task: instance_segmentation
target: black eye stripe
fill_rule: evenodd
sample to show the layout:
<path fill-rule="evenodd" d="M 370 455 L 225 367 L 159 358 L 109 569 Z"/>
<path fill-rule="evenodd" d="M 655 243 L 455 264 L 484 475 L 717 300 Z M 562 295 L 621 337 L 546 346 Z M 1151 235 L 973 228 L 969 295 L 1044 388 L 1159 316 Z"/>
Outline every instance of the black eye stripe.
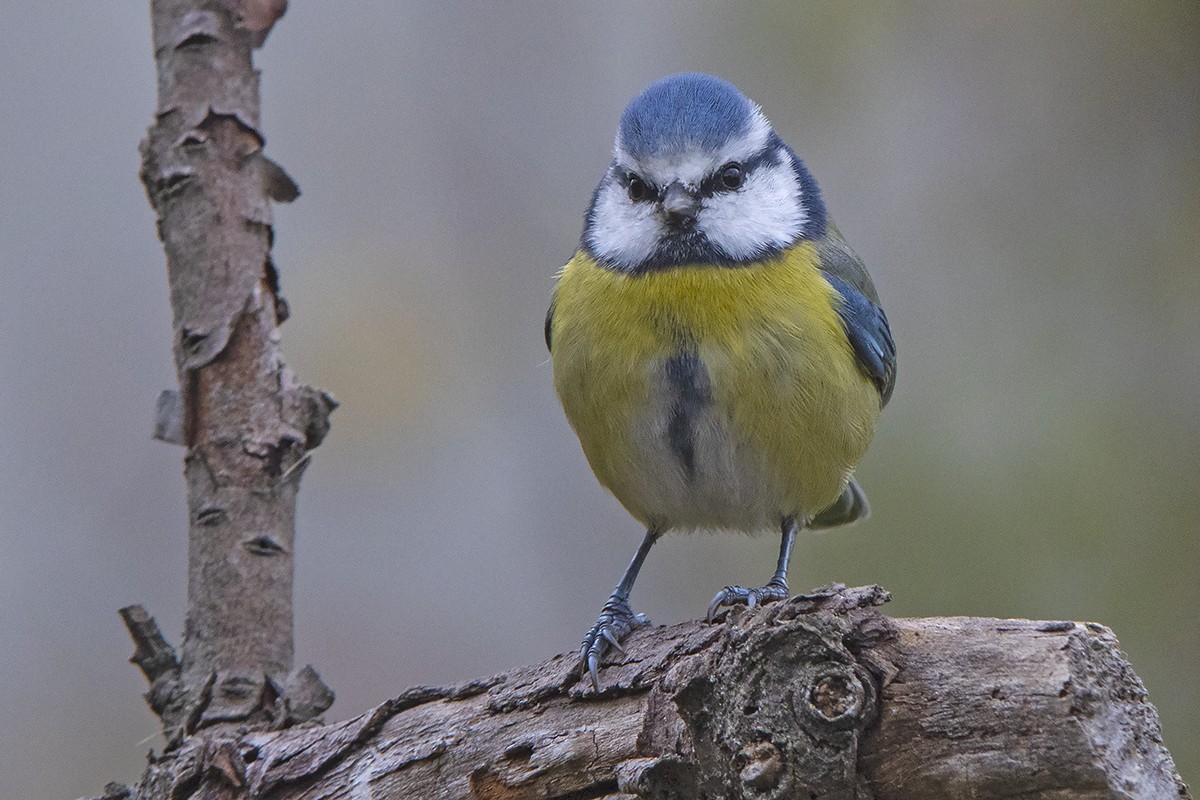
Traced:
<path fill-rule="evenodd" d="M 743 187 L 757 169 L 766 164 L 785 164 L 787 160 L 786 153 L 782 157 L 779 149 L 768 144 L 767 148 L 740 162 L 725 162 L 701 181 L 696 194 L 701 197 L 710 197 L 716 194 L 732 192 Z M 631 201 L 636 203 L 660 201 L 662 197 L 662 189 L 632 170 L 614 165 L 614 172 L 618 182 L 625 190 Z M 731 166 L 741 167 L 741 182 L 735 186 L 727 185 L 723 179 L 723 172 Z M 639 183 L 643 188 L 641 192 L 632 190 Z"/>
<path fill-rule="evenodd" d="M 618 174 L 619 181 L 625 188 L 632 202 L 643 202 L 657 200 L 660 194 L 659 190 L 650 182 L 646 180 L 636 173 L 626 170 L 621 170 Z"/>
<path fill-rule="evenodd" d="M 725 164 L 718 168 L 716 172 L 707 176 L 700 185 L 700 195 L 707 197 L 717 194 L 733 191 L 743 185 L 750 172 L 746 165 L 737 164 L 741 169 L 741 182 L 735 187 L 727 186 L 723 180 L 723 174 L 732 164 Z"/>
<path fill-rule="evenodd" d="M 709 197 L 715 194 L 734 191 L 744 185 L 754 172 L 765 164 L 773 164 L 778 163 L 778 157 L 775 149 L 767 149 L 742 162 L 727 162 L 721 165 L 703 180 L 700 186 L 700 192 L 701 196 Z M 736 186 L 727 186 L 722 178 L 726 170 L 732 166 L 741 167 L 741 182 Z"/>

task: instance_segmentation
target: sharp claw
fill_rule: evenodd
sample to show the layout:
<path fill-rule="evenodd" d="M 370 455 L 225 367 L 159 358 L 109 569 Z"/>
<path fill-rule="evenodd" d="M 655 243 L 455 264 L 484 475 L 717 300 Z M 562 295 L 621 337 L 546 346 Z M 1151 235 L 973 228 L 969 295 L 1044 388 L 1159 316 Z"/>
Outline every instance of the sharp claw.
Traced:
<path fill-rule="evenodd" d="M 721 590 L 715 595 L 708 608 L 706 622 L 711 623 L 714 621 L 715 615 L 721 606 L 725 596 L 724 590 Z"/>
<path fill-rule="evenodd" d="M 600 692 L 600 686 L 598 674 L 598 657 L 594 654 L 589 654 L 587 658 L 586 668 L 590 674 L 594 689 L 597 693 Z"/>
<path fill-rule="evenodd" d="M 596 692 L 601 691 L 598 672 L 601 661 L 610 648 L 627 657 L 627 652 L 620 642 L 621 638 L 636 628 L 649 624 L 648 618 L 641 614 L 633 614 L 626 599 L 614 595 L 606 602 L 599 618 L 584 638 L 579 653 L 581 678 L 586 679 L 589 675 Z"/>
<path fill-rule="evenodd" d="M 726 586 L 714 597 L 708 608 L 707 617 L 709 624 L 713 622 L 719 609 L 723 606 L 731 606 L 741 603 L 750 608 L 772 602 L 778 599 L 786 599 L 787 593 L 786 586 L 773 581 L 761 589 L 748 589 L 738 586 Z"/>

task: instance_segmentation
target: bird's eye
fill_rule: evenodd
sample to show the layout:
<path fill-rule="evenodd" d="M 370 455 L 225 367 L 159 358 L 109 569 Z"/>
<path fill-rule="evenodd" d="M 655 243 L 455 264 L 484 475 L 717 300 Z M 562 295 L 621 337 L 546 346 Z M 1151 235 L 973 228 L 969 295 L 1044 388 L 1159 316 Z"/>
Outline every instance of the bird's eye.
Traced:
<path fill-rule="evenodd" d="M 630 199 L 635 202 L 641 201 L 647 198 L 649 191 L 645 182 L 640 177 L 631 174 L 628 178 L 627 184 L 627 188 Z"/>
<path fill-rule="evenodd" d="M 739 163 L 730 163 L 723 167 L 720 174 L 721 183 L 724 188 L 732 190 L 741 187 L 744 181 L 744 168 Z"/>

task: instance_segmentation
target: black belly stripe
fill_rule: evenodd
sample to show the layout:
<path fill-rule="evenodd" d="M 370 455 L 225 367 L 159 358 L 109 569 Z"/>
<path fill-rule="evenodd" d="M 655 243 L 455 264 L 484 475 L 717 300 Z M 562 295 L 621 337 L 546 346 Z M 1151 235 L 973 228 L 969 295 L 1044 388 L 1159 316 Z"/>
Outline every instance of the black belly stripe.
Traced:
<path fill-rule="evenodd" d="M 696 352 L 689 349 L 669 358 L 665 363 L 665 374 L 672 397 L 672 404 L 668 419 L 667 434 L 670 448 L 680 462 L 689 481 L 695 477 L 695 425 L 701 411 L 712 402 L 711 386 L 707 370 Z"/>

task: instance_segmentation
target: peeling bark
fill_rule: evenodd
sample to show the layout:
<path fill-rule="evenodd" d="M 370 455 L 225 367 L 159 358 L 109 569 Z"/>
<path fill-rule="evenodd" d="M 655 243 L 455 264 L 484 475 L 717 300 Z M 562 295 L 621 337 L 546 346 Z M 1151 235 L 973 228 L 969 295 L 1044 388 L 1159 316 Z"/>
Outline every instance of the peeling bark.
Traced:
<path fill-rule="evenodd" d="M 291 200 L 300 191 L 282 169 L 261 154 L 265 138 L 259 128 L 259 81 L 250 56 L 287 4 L 276 2 L 204 2 L 200 0 L 154 0 L 152 7 L 154 48 L 158 72 L 158 109 L 142 148 L 142 179 L 158 219 L 158 232 L 166 250 L 179 389 L 160 395 L 155 419 L 155 437 L 184 445 L 189 519 L 188 613 L 178 666 L 152 678 L 151 704 L 161 716 L 170 743 L 204 726 L 250 722 L 271 723 L 319 714 L 332 701 L 328 688 L 314 692 L 312 668 L 293 675 L 292 599 L 295 494 L 309 453 L 324 437 L 335 402 L 324 392 L 298 385 L 279 355 L 276 328 L 287 312 L 270 255 L 273 234 L 270 199 Z M 307 692 L 292 704 L 289 689 Z"/>
<path fill-rule="evenodd" d="M 1064 800 L 1189 798 L 1161 739 L 1156 713 L 1110 632 L 1095 624 L 957 618 L 895 621 L 878 612 L 888 594 L 878 587 L 835 586 L 765 607 L 736 609 L 719 625 L 696 621 L 635 631 L 626 642 L 627 654 L 602 668 L 602 692 L 582 681 L 575 653 L 450 688 L 416 687 L 354 719 L 325 726 L 316 718 L 332 704 L 332 693 L 311 667 L 292 670 L 292 568 L 295 497 L 307 458 L 325 435 L 334 402 L 326 393 L 298 385 L 277 352 L 276 328 L 288 314 L 271 257 L 271 200 L 287 201 L 300 192 L 286 172 L 264 156 L 258 114 L 258 78 L 249 58 L 287 6 L 285 0 L 151 0 L 160 107 L 143 147 L 143 177 L 167 254 L 179 388 L 159 396 L 155 437 L 184 445 L 189 514 L 189 607 L 180 657 L 145 610 L 135 605 L 121 611 L 136 648 L 132 659 L 151 682 L 146 701 L 161 718 L 168 742 L 136 786 L 105 786 L 104 800 L 450 798 L 489 800 L 679 798 L 886 800 L 1025 797 Z"/>
<path fill-rule="evenodd" d="M 270 798 L 278 800 L 609 798 L 707 798 L 861 800 L 931 800 L 1009 798 L 1186 800 L 1189 796 L 1161 740 L 1156 713 L 1108 629 L 1089 623 L 960 618 L 891 620 L 876 609 L 888 596 L 878 587 L 833 587 L 762 608 L 737 610 L 722 624 L 695 622 L 635 631 L 626 642 L 628 653 L 603 668 L 600 694 L 581 678 L 576 653 L 450 688 L 416 687 L 357 718 L 331 725 L 246 733 L 220 742 L 193 740 L 178 752 L 155 761 L 132 797 Z"/>

